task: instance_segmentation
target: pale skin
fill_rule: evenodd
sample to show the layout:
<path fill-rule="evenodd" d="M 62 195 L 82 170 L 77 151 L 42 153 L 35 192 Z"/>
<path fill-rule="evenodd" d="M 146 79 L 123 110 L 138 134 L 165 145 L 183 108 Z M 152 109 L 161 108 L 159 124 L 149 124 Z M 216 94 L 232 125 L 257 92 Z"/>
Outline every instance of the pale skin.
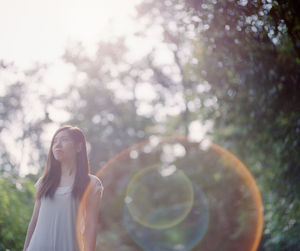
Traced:
<path fill-rule="evenodd" d="M 81 151 L 81 145 L 74 142 L 69 135 L 67 131 L 61 131 L 55 136 L 52 149 L 53 154 L 56 160 L 58 160 L 61 164 L 61 177 L 59 187 L 72 186 L 75 178 L 76 168 L 76 154 Z M 95 194 L 92 199 L 88 200 L 89 206 L 87 211 L 86 228 L 85 238 L 86 240 L 85 251 L 94 251 L 96 246 L 97 225 L 101 198 L 100 194 Z M 33 212 L 32 217 L 29 224 L 24 246 L 24 251 L 25 251 L 29 245 L 30 241 L 36 225 L 39 213 L 41 202 L 40 200 L 36 199 Z M 96 185 L 97 180 L 95 176 L 90 175 L 91 181 L 92 186 Z"/>

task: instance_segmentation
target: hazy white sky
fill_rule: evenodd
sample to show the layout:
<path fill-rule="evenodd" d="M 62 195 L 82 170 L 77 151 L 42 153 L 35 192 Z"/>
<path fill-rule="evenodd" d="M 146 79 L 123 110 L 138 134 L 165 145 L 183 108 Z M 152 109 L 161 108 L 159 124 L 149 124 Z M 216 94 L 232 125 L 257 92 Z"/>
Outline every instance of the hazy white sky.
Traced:
<path fill-rule="evenodd" d="M 23 67 L 30 66 L 34 61 L 52 62 L 62 55 L 67 44 L 71 41 L 81 41 L 86 45 L 88 49 L 92 50 L 99 39 L 104 39 L 113 35 L 121 35 L 128 34 L 134 31 L 134 24 L 130 16 L 135 15 L 134 6 L 137 0 L 129 0 L 125 1 L 121 0 L 49 0 L 0 0 L 0 28 L 1 32 L 0 47 L 0 58 L 12 61 Z"/>
<path fill-rule="evenodd" d="M 0 0 L 0 28 L 1 32 L 0 47 L 0 60 L 7 62 L 13 62 L 20 70 L 29 69 L 36 63 L 47 64 L 48 68 L 43 74 L 43 78 L 40 86 L 44 91 L 49 93 L 49 88 L 60 93 L 69 85 L 72 80 L 74 69 L 65 63 L 61 58 L 67 46 L 75 42 L 81 42 L 89 55 L 92 56 L 97 47 L 98 40 L 106 40 L 115 37 L 122 36 L 126 36 L 128 46 L 134 48 L 130 52 L 129 57 L 133 60 L 147 53 L 154 45 L 156 46 L 160 43 L 159 36 L 161 30 L 153 28 L 150 32 L 150 36 L 146 40 L 137 37 L 133 34 L 140 29 L 141 24 L 131 17 L 136 15 L 135 6 L 142 0 L 41 0 Z M 166 49 L 162 47 L 160 51 L 161 60 L 170 58 Z M 3 81 L 3 77 L 0 76 L 2 82 L 8 83 L 8 81 Z"/>

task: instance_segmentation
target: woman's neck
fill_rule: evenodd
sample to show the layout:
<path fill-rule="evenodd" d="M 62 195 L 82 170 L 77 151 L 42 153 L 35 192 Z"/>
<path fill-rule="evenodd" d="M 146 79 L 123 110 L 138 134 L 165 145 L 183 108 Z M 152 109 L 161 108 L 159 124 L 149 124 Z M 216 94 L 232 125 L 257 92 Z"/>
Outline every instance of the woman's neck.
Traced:
<path fill-rule="evenodd" d="M 59 186 L 62 187 L 68 186 L 72 186 L 74 182 L 75 178 L 76 170 L 75 165 L 67 165 L 62 163 L 61 166 L 61 175 L 60 182 Z"/>
<path fill-rule="evenodd" d="M 76 163 L 61 163 L 61 176 L 74 176 L 76 168 Z"/>

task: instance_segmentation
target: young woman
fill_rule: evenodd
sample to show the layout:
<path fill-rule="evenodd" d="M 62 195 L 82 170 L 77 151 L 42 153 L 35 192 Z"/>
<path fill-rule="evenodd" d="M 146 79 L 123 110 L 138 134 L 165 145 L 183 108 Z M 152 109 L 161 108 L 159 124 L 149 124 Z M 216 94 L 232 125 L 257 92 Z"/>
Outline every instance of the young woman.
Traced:
<path fill-rule="evenodd" d="M 86 142 L 83 132 L 78 128 L 67 125 L 60 128 L 56 131 L 52 139 L 45 170 L 43 175 L 39 179 L 35 185 L 37 193 L 32 217 L 29 224 L 23 250 L 30 251 L 75 251 L 84 249 L 86 251 L 94 251 L 96 246 L 97 226 L 100 205 L 103 189 L 101 181 L 95 176 L 90 174 L 89 162 L 87 157 Z M 79 208 L 83 208 L 82 218 L 78 222 L 78 216 Z M 86 204 L 82 207 L 82 201 Z M 84 224 L 76 224 L 80 222 Z"/>

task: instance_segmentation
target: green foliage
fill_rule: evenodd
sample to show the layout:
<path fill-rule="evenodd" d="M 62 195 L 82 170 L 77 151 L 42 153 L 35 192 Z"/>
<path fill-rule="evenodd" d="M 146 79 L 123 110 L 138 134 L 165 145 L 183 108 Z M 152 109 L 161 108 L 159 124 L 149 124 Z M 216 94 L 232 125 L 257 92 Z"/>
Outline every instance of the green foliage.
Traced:
<path fill-rule="evenodd" d="M 157 1 L 153 0 L 141 5 L 142 15 L 151 16 L 151 20 L 155 20 L 156 16 L 161 16 L 166 42 L 175 44 L 180 49 L 183 43 L 181 38 L 188 34 L 189 28 L 196 33 L 196 38 L 193 42 L 194 55 L 184 65 L 185 78 L 189 76 L 191 85 L 207 83 L 210 87 L 198 95 L 202 105 L 199 111 L 199 118 L 213 120 L 214 124 L 213 138 L 220 144 L 236 154 L 250 169 L 257 179 L 264 200 L 266 217 L 262 248 L 269 250 L 296 250 L 300 244 L 296 237 L 300 235 L 298 222 L 300 217 L 299 207 L 300 181 L 300 101 L 299 46 L 300 42 L 299 29 L 299 1 L 288 0 L 276 1 L 224 1 L 202 0 L 175 1 L 173 6 L 167 1 Z M 171 22 L 176 23 L 176 28 L 171 31 L 167 27 Z M 282 201 L 281 206 L 277 201 Z"/>
<path fill-rule="evenodd" d="M 214 5 L 211 1 L 196 1 L 201 4 L 195 7 L 199 12 L 205 2 L 212 7 L 212 19 L 207 23 L 209 28 L 202 33 L 201 48 L 208 48 L 202 52 L 198 67 L 201 71 L 198 76 L 205 79 L 212 85 L 208 95 L 215 95 L 218 100 L 218 111 L 207 110 L 206 117 L 215 117 L 215 137 L 221 144 L 225 144 L 245 162 L 258 176 L 266 208 L 264 247 L 268 250 L 295 250 L 299 245 L 299 240 L 295 237 L 300 235 L 298 221 L 299 223 L 300 161 L 299 155 L 300 147 L 300 129 L 299 125 L 300 113 L 299 85 L 300 81 L 298 55 L 294 53 L 298 51 L 299 36 L 296 24 L 298 17 L 291 15 L 299 5 L 292 1 L 274 1 L 272 6 L 263 1 L 249 2 L 245 7 L 239 6 L 238 2 L 221 1 Z M 255 169 L 255 162 L 261 166 L 260 170 Z M 241 22 L 248 19 L 252 22 Z M 208 11 L 203 15 L 209 15 Z"/>
<path fill-rule="evenodd" d="M 23 247 L 28 225 L 30 219 L 32 214 L 35 190 L 31 181 L 25 178 L 23 181 L 17 181 L 11 178 L 0 178 L 0 240 L 0 250 L 21 250 Z"/>

